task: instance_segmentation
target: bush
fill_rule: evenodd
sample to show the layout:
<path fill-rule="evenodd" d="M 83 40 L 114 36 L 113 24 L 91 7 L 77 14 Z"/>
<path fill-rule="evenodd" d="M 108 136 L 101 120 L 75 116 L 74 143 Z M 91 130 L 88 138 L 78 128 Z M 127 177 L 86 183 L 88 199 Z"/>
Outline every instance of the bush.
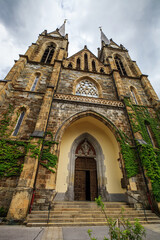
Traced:
<path fill-rule="evenodd" d="M 96 201 L 98 207 L 101 207 L 101 211 L 104 213 L 106 220 L 106 224 L 108 225 L 109 229 L 109 237 L 111 238 L 106 238 L 104 235 L 104 240 L 142 240 L 143 236 L 145 236 L 145 230 L 143 226 L 139 223 L 138 219 L 135 219 L 135 220 L 134 224 L 131 224 L 129 220 L 124 218 L 123 214 L 124 210 L 122 208 L 121 215 L 118 219 L 115 219 L 107 217 L 106 212 L 105 214 L 104 204 L 101 199 L 101 196 L 100 196 L 94 200 Z M 91 240 L 97 240 L 97 238 L 92 237 L 92 232 L 89 228 L 88 233 L 88 234 Z"/>

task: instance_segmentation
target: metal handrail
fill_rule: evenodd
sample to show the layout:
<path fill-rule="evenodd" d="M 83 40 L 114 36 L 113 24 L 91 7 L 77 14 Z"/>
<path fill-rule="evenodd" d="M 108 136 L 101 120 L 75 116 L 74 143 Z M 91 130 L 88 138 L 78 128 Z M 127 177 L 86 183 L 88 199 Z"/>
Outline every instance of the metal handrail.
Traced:
<path fill-rule="evenodd" d="M 48 214 L 47 225 L 49 223 L 50 213 L 51 207 L 52 209 L 51 205 L 53 201 L 57 194 L 57 191 L 51 200 L 50 200 L 48 208 Z M 54 209 L 54 204 L 53 207 Z"/>
<path fill-rule="evenodd" d="M 142 204 L 145 218 L 146 221 L 148 221 L 146 213 L 146 211 L 144 203 L 140 201 L 131 195 L 126 192 L 125 194 L 137 201 L 138 203 Z"/>

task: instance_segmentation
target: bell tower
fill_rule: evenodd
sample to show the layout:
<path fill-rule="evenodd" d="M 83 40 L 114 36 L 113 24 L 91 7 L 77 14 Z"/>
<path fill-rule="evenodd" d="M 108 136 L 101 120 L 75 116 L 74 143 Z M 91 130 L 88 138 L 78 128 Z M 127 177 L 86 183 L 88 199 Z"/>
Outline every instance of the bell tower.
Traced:
<path fill-rule="evenodd" d="M 158 97 L 150 83 L 147 75 L 142 74 L 135 60 L 134 62 L 130 57 L 127 49 L 121 44 L 119 45 L 115 43 L 112 39 L 108 40 L 108 39 L 103 32 L 101 28 L 100 27 L 101 35 L 101 49 L 98 49 L 98 56 L 101 61 L 105 64 L 109 64 L 115 84 L 118 94 L 119 99 L 122 100 L 125 96 L 129 96 L 134 100 L 132 101 L 137 101 L 137 103 L 146 105 L 150 104 L 156 106 L 157 106 L 158 102 L 157 104 Z M 136 98 L 135 96 L 137 95 L 137 100 L 134 99 Z M 134 91 L 135 93 L 132 92 Z"/>
<path fill-rule="evenodd" d="M 45 30 L 39 36 L 37 42 L 32 44 L 28 49 L 24 55 L 20 55 L 20 59 L 15 64 L 6 77 L 5 81 L 11 80 L 12 91 L 15 92 L 20 91 L 24 98 L 18 104 L 30 109 L 27 113 L 27 117 L 32 116 L 32 120 L 28 126 L 28 133 L 32 130 L 31 134 L 24 135 L 22 128 L 16 128 L 16 134 L 14 130 L 13 138 L 25 138 L 31 136 L 30 144 L 36 147 L 40 153 L 43 146 L 41 139 L 45 137 L 47 126 L 53 98 L 58 82 L 63 60 L 67 58 L 68 42 L 68 37 L 65 33 L 65 21 L 62 26 L 54 31 L 49 33 Z M 25 158 L 23 169 L 19 178 L 18 183 L 11 202 L 8 214 L 8 218 L 19 219 L 23 219 L 26 215 L 34 194 L 33 192 L 35 188 L 37 173 L 39 164 L 38 160 L 39 154 L 33 158 L 33 152 L 29 150 Z M 23 111 L 23 115 L 21 114 L 17 124 L 19 127 L 23 125 L 25 120 L 26 111 Z M 34 114 L 35 110 L 38 114 Z M 33 99 L 34 104 L 31 103 Z"/>

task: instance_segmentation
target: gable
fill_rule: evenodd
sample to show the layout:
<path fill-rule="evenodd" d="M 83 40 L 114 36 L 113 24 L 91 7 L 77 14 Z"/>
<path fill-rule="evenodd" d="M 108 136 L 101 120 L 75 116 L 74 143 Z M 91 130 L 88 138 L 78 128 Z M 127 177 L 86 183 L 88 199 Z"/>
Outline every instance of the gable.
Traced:
<path fill-rule="evenodd" d="M 56 30 L 49 33 L 48 32 L 48 36 L 57 37 L 62 37 L 60 33 L 58 31 L 58 29 Z"/>
<path fill-rule="evenodd" d="M 111 43 L 107 46 L 117 49 L 121 49 L 122 48 L 111 39 L 110 42 Z"/>
<path fill-rule="evenodd" d="M 102 73 L 108 73 L 108 69 L 93 53 L 86 48 L 88 47 L 83 47 L 85 48 L 81 50 L 65 60 L 64 63 L 64 67 L 67 67 L 71 69 L 84 70 L 86 71 L 87 70 L 85 66 L 86 58 L 87 58 L 88 71 Z M 79 61 L 79 66 L 77 62 L 77 61 Z"/>

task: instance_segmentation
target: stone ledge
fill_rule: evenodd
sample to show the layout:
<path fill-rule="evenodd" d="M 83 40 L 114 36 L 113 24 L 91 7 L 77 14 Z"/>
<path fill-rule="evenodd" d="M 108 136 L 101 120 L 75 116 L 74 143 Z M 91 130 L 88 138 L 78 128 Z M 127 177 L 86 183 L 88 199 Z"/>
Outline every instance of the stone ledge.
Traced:
<path fill-rule="evenodd" d="M 121 101 L 116 101 L 103 99 L 97 98 L 87 97 L 75 95 L 58 94 L 55 94 L 54 99 L 58 99 L 63 100 L 80 102 L 90 103 L 99 104 L 111 106 L 120 107 L 122 107 L 123 109 L 124 105 Z"/>

